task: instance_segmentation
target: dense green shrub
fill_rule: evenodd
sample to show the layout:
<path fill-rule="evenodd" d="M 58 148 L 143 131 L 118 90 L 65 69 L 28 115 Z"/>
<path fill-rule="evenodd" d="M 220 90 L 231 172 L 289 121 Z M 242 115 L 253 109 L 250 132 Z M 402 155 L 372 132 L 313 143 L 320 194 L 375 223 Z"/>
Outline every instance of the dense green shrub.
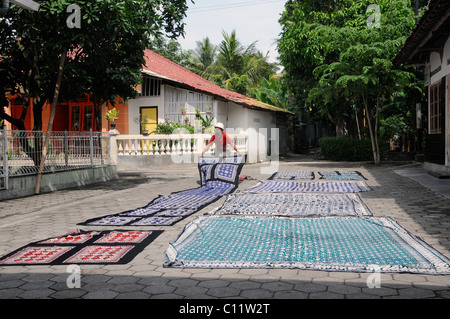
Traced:
<path fill-rule="evenodd" d="M 321 150 L 322 155 L 329 160 L 340 161 L 369 161 L 373 160 L 373 156 L 371 143 L 370 139 L 363 139 L 359 140 L 358 138 L 342 137 L 338 138 L 334 137 L 326 137 L 319 140 L 319 146 Z"/>

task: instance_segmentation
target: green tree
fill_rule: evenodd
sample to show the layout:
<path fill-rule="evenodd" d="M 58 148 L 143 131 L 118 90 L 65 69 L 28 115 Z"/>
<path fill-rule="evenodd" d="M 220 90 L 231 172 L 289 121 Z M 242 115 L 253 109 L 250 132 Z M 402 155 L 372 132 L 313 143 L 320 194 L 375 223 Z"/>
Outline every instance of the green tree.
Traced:
<path fill-rule="evenodd" d="M 216 61 L 218 47 L 211 43 L 211 42 L 208 36 L 201 41 L 196 41 L 196 49 L 191 51 L 191 61 L 192 65 L 191 70 L 203 77 L 210 79 L 210 80 L 214 78 L 214 65 Z"/>
<path fill-rule="evenodd" d="M 253 96 L 254 94 L 254 88 L 256 88 L 262 78 L 267 78 L 274 74 L 278 68 L 276 63 L 268 63 L 268 55 L 265 55 L 256 48 L 257 41 L 254 42 L 247 46 L 243 45 L 236 36 L 236 31 L 234 30 L 229 34 L 223 30 L 222 34 L 224 38 L 218 47 L 219 52 L 215 66 L 215 73 L 220 76 L 221 84 L 224 88 L 243 94 Z"/>
<path fill-rule="evenodd" d="M 271 76 L 270 75 L 269 79 L 263 78 L 261 82 L 255 90 L 255 95 L 257 99 L 261 101 L 278 107 L 283 108 L 289 109 L 290 105 L 290 100 L 291 96 L 289 92 L 288 88 L 284 80 L 285 74 L 275 74 Z"/>
<path fill-rule="evenodd" d="M 341 42 L 347 40 L 348 48 L 343 50 L 339 57 L 339 61 L 324 65 L 316 69 L 320 77 L 320 86 L 333 87 L 349 98 L 353 98 L 357 101 L 361 101 L 365 111 L 375 164 L 380 164 L 380 153 L 379 130 L 380 115 L 384 106 L 390 101 L 394 93 L 400 91 L 416 82 L 414 75 L 394 65 L 391 61 L 396 54 L 415 24 L 415 15 L 413 10 L 406 5 L 404 1 L 379 1 L 383 19 L 378 27 L 371 28 L 367 27 L 367 18 L 363 15 L 357 22 L 354 27 L 349 28 L 345 27 L 334 31 L 336 41 Z"/>
<path fill-rule="evenodd" d="M 283 33 L 280 42 L 281 57 L 290 79 L 290 84 L 295 91 L 301 83 L 306 83 L 308 88 L 299 94 L 322 114 L 335 121 L 337 128 L 344 133 L 344 114 L 364 109 L 367 119 L 368 129 L 371 139 L 375 164 L 380 162 L 379 128 L 380 114 L 395 94 L 407 88 L 416 87 L 417 79 L 411 74 L 394 65 L 391 60 L 404 42 L 414 26 L 416 17 L 414 11 L 410 4 L 400 0 L 394 1 L 377 1 L 380 9 L 379 24 L 372 24 L 373 11 L 367 10 L 372 1 L 359 1 L 355 3 L 346 1 L 332 2 L 341 5 L 334 11 L 325 10 L 311 11 L 310 1 L 289 1 L 286 8 L 294 11 L 285 13 L 280 21 L 283 26 Z M 296 80 L 297 75 L 301 80 Z"/>
<path fill-rule="evenodd" d="M 107 101 L 113 102 L 116 95 L 126 98 L 133 97 L 136 93 L 132 86 L 140 80 L 140 71 L 144 61 L 143 57 L 144 49 L 149 45 L 151 38 L 165 32 L 174 37 L 184 33 L 182 19 L 187 9 L 186 0 L 158 0 L 152 1 L 140 0 L 130 1 L 98 0 L 93 2 L 88 0 L 42 0 L 40 12 L 33 12 L 12 6 L 7 14 L 3 15 L 0 20 L 0 46 L 1 50 L 0 69 L 2 81 L 0 85 L 0 95 L 1 99 L 0 118 L 7 120 L 20 130 L 25 130 L 24 122 L 30 100 L 33 100 L 34 130 L 42 130 L 42 108 L 46 101 L 52 102 L 60 56 L 67 54 L 61 89 L 61 96 L 66 99 L 76 98 L 85 93 L 91 93 L 97 105 Z M 19 93 L 23 100 L 23 108 L 19 118 L 13 118 L 5 113 L 4 108 L 7 104 L 4 97 L 7 91 L 13 94 Z M 81 10 L 81 28 L 69 28 L 66 22 L 69 15 L 66 10 L 70 4 L 77 4 Z M 34 145 L 34 154 L 40 153 L 39 145 Z"/>
<path fill-rule="evenodd" d="M 188 68 L 193 64 L 190 62 L 191 58 L 191 52 L 183 50 L 180 45 L 175 39 L 171 39 L 164 36 L 161 36 L 153 40 L 149 48 L 160 55 L 184 67 Z"/>

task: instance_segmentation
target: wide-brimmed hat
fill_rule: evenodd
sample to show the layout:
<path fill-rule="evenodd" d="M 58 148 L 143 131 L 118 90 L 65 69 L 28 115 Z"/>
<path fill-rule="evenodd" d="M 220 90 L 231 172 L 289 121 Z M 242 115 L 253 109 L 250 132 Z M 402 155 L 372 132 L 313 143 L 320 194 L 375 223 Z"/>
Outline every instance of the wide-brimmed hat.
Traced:
<path fill-rule="evenodd" d="M 224 131 L 224 127 L 223 123 L 219 122 L 217 123 L 216 123 L 214 127 L 216 128 L 220 128 L 223 132 Z"/>

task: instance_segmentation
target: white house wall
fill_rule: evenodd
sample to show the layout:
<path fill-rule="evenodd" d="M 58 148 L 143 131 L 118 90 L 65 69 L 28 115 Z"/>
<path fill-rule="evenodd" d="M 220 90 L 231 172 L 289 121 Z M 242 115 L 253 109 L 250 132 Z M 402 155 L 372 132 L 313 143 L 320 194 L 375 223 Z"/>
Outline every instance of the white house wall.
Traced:
<path fill-rule="evenodd" d="M 232 102 L 228 102 L 228 123 L 227 128 L 230 133 L 238 133 L 241 131 L 248 135 L 249 150 L 248 159 L 249 163 L 262 162 L 267 161 L 268 157 L 267 157 L 269 142 L 271 135 L 271 129 L 276 128 L 276 124 L 274 120 L 274 114 L 270 112 L 250 109 Z"/>
<path fill-rule="evenodd" d="M 445 165 L 450 167 L 450 113 L 449 100 L 450 102 L 449 89 L 450 91 L 449 84 L 450 80 L 446 77 L 450 76 L 450 37 L 448 37 L 441 56 L 440 52 L 431 52 L 427 65 L 429 72 L 433 73 L 430 78 L 430 83 L 426 83 L 431 85 L 442 79 L 446 82 L 446 89 L 444 114 L 445 120 L 445 136 L 446 154 Z"/>
<path fill-rule="evenodd" d="M 140 97 L 128 101 L 128 112 L 129 120 L 128 118 L 129 128 L 129 134 L 132 135 L 140 134 L 140 128 L 139 124 L 135 122 L 135 118 L 139 118 L 140 107 L 158 107 L 158 122 L 164 122 L 164 94 L 165 88 L 164 84 L 161 88 L 161 95 L 154 97 Z"/>
<path fill-rule="evenodd" d="M 248 159 L 250 163 L 263 162 L 268 159 L 267 155 L 270 147 L 271 129 L 276 127 L 275 114 L 271 112 L 246 108 L 236 103 L 217 99 L 212 96 L 167 85 L 162 85 L 161 90 L 161 96 L 155 97 L 141 97 L 129 101 L 129 135 L 140 135 L 140 126 L 133 120 L 139 116 L 140 107 L 158 107 L 158 122 L 163 123 L 167 117 L 172 121 L 182 121 L 185 117 L 181 117 L 181 106 L 186 108 L 187 116 L 193 125 L 195 117 L 195 109 L 197 108 L 203 112 L 207 111 L 206 106 L 211 104 L 215 122 L 221 122 L 225 125 L 227 133 L 233 134 L 242 133 L 249 135 L 249 150 Z"/>

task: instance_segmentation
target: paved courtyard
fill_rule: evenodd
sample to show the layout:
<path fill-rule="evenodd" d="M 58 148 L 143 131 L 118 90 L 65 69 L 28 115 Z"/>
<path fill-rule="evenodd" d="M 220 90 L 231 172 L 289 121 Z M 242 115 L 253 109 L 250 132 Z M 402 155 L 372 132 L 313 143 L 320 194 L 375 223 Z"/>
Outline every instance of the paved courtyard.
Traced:
<path fill-rule="evenodd" d="M 442 276 L 407 274 L 380 274 L 380 288 L 370 288 L 366 282 L 371 273 L 311 271 L 294 269 L 193 269 L 163 268 L 164 254 L 170 242 L 176 239 L 186 224 L 223 203 L 223 198 L 171 227 L 142 227 L 141 230 L 163 230 L 164 232 L 130 263 L 123 265 L 81 265 L 81 288 L 69 288 L 67 284 L 69 273 L 66 266 L 16 266 L 0 267 L 0 299 L 12 298 L 31 299 L 39 298 L 132 299 L 150 298 L 169 299 L 239 298 L 244 299 L 316 299 L 441 298 L 450 299 L 450 275 Z M 0 256 L 32 242 L 68 233 L 77 229 L 90 230 L 105 230 L 99 228 L 76 225 L 91 218 L 118 213 L 143 206 L 159 195 L 167 195 L 173 192 L 199 187 L 199 175 L 195 164 L 173 169 L 161 169 L 136 172 L 120 172 L 119 180 L 36 196 L 0 202 Z M 374 190 L 359 194 L 374 216 L 387 216 L 450 259 L 450 180 L 440 180 L 429 176 L 419 165 L 397 166 L 384 165 L 377 167 L 355 163 L 341 163 L 322 161 L 312 161 L 308 157 L 298 156 L 280 162 L 278 170 L 311 170 L 317 172 L 321 170 L 351 169 L 360 171 L 368 179 L 367 183 Z M 267 179 L 270 175 L 260 173 L 267 164 L 245 165 L 241 174 L 250 176 L 256 179 Z M 257 180 L 244 180 L 238 189 L 246 188 L 256 184 Z M 117 229 L 137 229 L 132 227 L 121 227 Z"/>

